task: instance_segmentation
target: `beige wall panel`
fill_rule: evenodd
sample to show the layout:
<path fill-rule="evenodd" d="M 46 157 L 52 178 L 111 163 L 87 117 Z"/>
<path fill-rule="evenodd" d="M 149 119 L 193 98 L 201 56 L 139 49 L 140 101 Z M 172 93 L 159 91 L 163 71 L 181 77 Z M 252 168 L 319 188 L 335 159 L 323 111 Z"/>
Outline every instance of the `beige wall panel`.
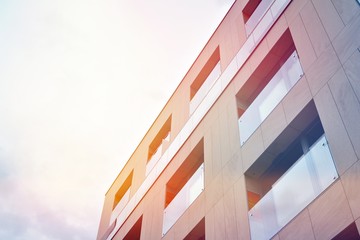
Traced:
<path fill-rule="evenodd" d="M 360 157 L 360 105 L 358 100 L 355 95 L 351 86 L 342 68 L 334 75 L 334 76 L 329 82 L 330 89 L 333 95 L 336 104 L 344 123 L 351 141 L 353 145 L 358 158 Z"/>
<path fill-rule="evenodd" d="M 215 219 L 214 223 L 215 227 L 215 239 L 226 239 L 225 217 L 224 205 L 224 201 L 222 197 L 214 206 L 215 215 Z"/>
<path fill-rule="evenodd" d="M 171 109 L 173 110 L 172 114 L 171 127 L 172 127 L 171 131 L 171 140 L 173 140 L 181 130 L 187 121 L 189 117 L 190 92 L 190 86 L 185 89 L 182 85 L 181 89 L 177 90 L 180 92 L 176 95 L 175 101 L 171 104 Z"/>
<path fill-rule="evenodd" d="M 247 80 L 248 80 L 252 73 L 251 66 L 247 61 L 241 68 L 236 75 L 232 81 L 234 82 L 235 92 L 236 93 L 238 92 Z"/>
<path fill-rule="evenodd" d="M 287 123 L 284 110 L 282 104 L 283 103 L 281 103 L 277 105 L 277 106 L 263 122 L 261 125 L 261 132 L 262 130 L 264 148 L 266 149 L 279 135 L 285 128 L 287 125 Z"/>
<path fill-rule="evenodd" d="M 249 225 L 248 214 L 248 210 L 246 193 L 245 182 L 245 177 L 241 175 L 241 178 L 236 182 L 234 186 L 235 208 L 237 222 L 238 238 L 236 239 L 245 240 L 250 239 Z"/>
<path fill-rule="evenodd" d="M 311 1 L 309 1 L 304 7 L 301 11 L 300 14 L 306 30 L 309 36 L 309 37 L 314 49 L 317 56 L 320 56 L 330 44 L 330 41 L 324 28 Z"/>
<path fill-rule="evenodd" d="M 162 236 L 163 216 L 165 197 L 165 188 L 163 188 L 163 189 L 151 202 L 149 201 L 145 209 L 152 208 L 152 213 L 151 232 L 151 239 L 160 239 Z"/>
<path fill-rule="evenodd" d="M 299 113 L 306 105 L 312 98 L 312 96 L 305 76 L 303 76 L 296 84 L 291 90 L 284 98 L 282 102 L 287 122 L 290 123 Z"/>
<path fill-rule="evenodd" d="M 205 232 L 206 240 L 216 240 L 215 235 L 216 228 L 215 225 L 215 212 L 213 207 L 212 209 L 207 212 L 205 218 Z"/>
<path fill-rule="evenodd" d="M 345 63 L 347 60 L 360 45 L 360 15 L 358 15 L 351 23 L 344 28 L 338 36 L 334 39 L 333 44 L 335 50 L 341 62 L 341 63 Z"/>
<path fill-rule="evenodd" d="M 197 145 L 204 136 L 205 131 L 204 128 L 204 124 L 200 123 L 195 129 L 190 136 L 188 141 L 190 141 L 190 148 L 192 149 L 197 146 Z"/>
<path fill-rule="evenodd" d="M 221 131 L 219 121 L 214 121 L 214 123 L 212 127 L 212 136 L 211 134 L 212 140 L 211 139 L 212 147 L 212 172 L 213 176 L 216 176 L 220 171 L 222 167 L 221 164 L 221 139 L 220 141 Z"/>
<path fill-rule="evenodd" d="M 187 211 L 189 212 L 188 215 L 189 216 L 188 223 L 189 228 L 188 231 L 189 232 L 200 222 L 205 215 L 205 194 L 203 191 L 198 197 L 191 205 Z M 188 234 L 187 232 L 186 235 Z"/>
<path fill-rule="evenodd" d="M 338 173 L 341 175 L 355 162 L 357 161 L 357 158 L 348 136 L 346 130 L 336 106 L 336 105 L 329 88 L 326 84 L 319 92 L 315 97 L 314 100 L 317 109 L 328 141 L 330 146 L 330 150 L 334 160 Z"/>
<path fill-rule="evenodd" d="M 280 240 L 279 235 L 276 235 L 272 237 L 271 240 Z"/>
<path fill-rule="evenodd" d="M 269 52 L 269 48 L 266 40 L 264 40 L 260 42 L 255 50 L 251 55 L 248 60 L 248 61 L 251 66 L 252 71 L 253 71 L 258 67 L 261 62 Z"/>
<path fill-rule="evenodd" d="M 225 219 L 226 238 L 224 238 L 228 240 L 233 240 L 237 238 L 238 235 L 237 230 L 237 224 L 236 226 L 237 221 L 236 214 L 234 210 L 236 205 L 234 193 L 233 188 L 232 188 L 224 195 L 224 199 Z"/>
<path fill-rule="evenodd" d="M 338 181 L 332 185 L 309 206 L 309 211 L 312 224 L 314 232 L 315 238 L 319 240 L 327 240 L 333 237 L 355 220 L 352 217 L 351 211 L 344 192 L 341 182 Z"/>
<path fill-rule="evenodd" d="M 261 128 L 259 127 L 244 144 L 242 147 L 241 153 L 243 164 L 243 170 L 246 171 L 256 160 L 264 151 L 265 150 L 262 137 Z M 241 131 L 240 134 L 241 136 Z"/>
<path fill-rule="evenodd" d="M 302 67 L 305 71 L 310 68 L 313 63 L 316 59 L 316 55 L 308 35 L 306 31 L 302 20 L 299 14 L 297 16 L 291 24 L 289 24 L 290 31 L 293 37 L 294 43 L 299 56 Z"/>
<path fill-rule="evenodd" d="M 227 110 L 225 107 L 224 111 L 221 112 L 219 118 L 220 128 L 220 132 L 221 156 L 221 163 L 222 161 L 221 169 L 229 161 L 234 153 L 235 152 L 231 151 L 230 144 L 230 130 L 228 124 L 228 117 Z"/>
<path fill-rule="evenodd" d="M 331 0 L 333 3 L 336 9 L 343 21 L 346 25 L 349 24 L 354 17 L 360 14 L 360 9 L 359 4 L 356 3 L 356 1 L 352 1 L 336 0 Z"/>
<path fill-rule="evenodd" d="M 224 191 L 223 190 L 222 175 L 223 174 L 219 173 L 208 186 L 205 187 L 205 208 L 206 212 L 213 207 L 216 202 L 223 196 Z"/>
<path fill-rule="evenodd" d="M 187 234 L 191 229 L 189 229 L 189 212 L 187 211 L 186 210 L 176 222 L 173 226 L 174 230 L 174 239 L 177 240 L 182 240 Z"/>
<path fill-rule="evenodd" d="M 341 65 L 331 45 L 330 45 L 316 61 L 312 65 L 307 71 L 305 69 L 305 73 L 313 96 L 315 95 L 337 71 L 341 66 Z"/>
<path fill-rule="evenodd" d="M 309 214 L 307 208 L 306 208 L 297 216 L 286 226 L 279 232 L 280 239 L 283 240 L 304 240 L 302 239 L 311 240 L 315 240 L 315 237 L 313 232 Z"/>
<path fill-rule="evenodd" d="M 344 187 L 346 194 L 348 200 L 354 217 L 356 219 L 360 217 L 360 190 L 359 186 L 360 182 L 360 163 L 358 160 L 342 177 L 342 183 Z"/>
<path fill-rule="evenodd" d="M 360 99 L 360 80 L 359 82 L 360 76 L 360 50 L 355 50 L 355 52 L 353 54 L 345 64 L 344 66 L 345 72 L 347 76 L 358 99 Z"/>
<path fill-rule="evenodd" d="M 220 38 L 220 47 L 221 65 L 221 69 L 224 70 L 229 64 L 233 58 L 234 56 L 234 52 L 231 34 L 232 36 L 231 27 L 231 19 L 229 18 L 225 18 L 222 23 L 222 27 L 219 32 Z"/>
<path fill-rule="evenodd" d="M 240 1 L 235 1 L 234 5 L 233 6 L 234 11 L 230 12 L 229 12 L 231 20 L 231 35 L 234 54 L 237 53 L 241 46 L 246 41 L 245 28 L 243 21 L 242 9 L 243 9 L 242 5 Z"/>
<path fill-rule="evenodd" d="M 281 15 L 279 18 L 267 34 L 265 38 L 269 49 L 271 49 L 279 39 L 288 27 L 287 21 L 286 20 L 285 15 Z"/>
<path fill-rule="evenodd" d="M 151 239 L 151 233 L 152 217 L 153 211 L 151 207 L 147 207 L 144 212 L 143 215 L 141 230 L 141 240 Z"/>
<path fill-rule="evenodd" d="M 231 152 L 234 153 L 238 152 L 240 148 L 240 140 L 238 122 L 238 117 L 237 112 L 236 99 L 234 95 L 233 97 L 233 101 L 232 101 L 228 104 L 227 109 L 228 122 L 227 124 L 229 129 L 230 147 Z"/>
<path fill-rule="evenodd" d="M 207 131 L 204 135 L 204 152 L 205 178 L 205 188 L 210 184 L 213 179 L 212 161 L 212 150 L 211 135 L 211 131 Z"/>
<path fill-rule="evenodd" d="M 229 188 L 233 187 L 233 184 L 238 180 L 241 175 L 242 177 L 243 170 L 242 166 L 241 155 L 239 151 L 238 153 L 234 154 L 232 158 L 224 167 L 222 172 L 223 182 L 223 186 L 224 192 L 228 191 Z"/>
<path fill-rule="evenodd" d="M 285 11 L 284 15 L 285 15 L 287 22 L 290 26 L 293 22 L 294 20 L 295 22 L 297 17 L 298 18 L 299 13 L 304 6 L 310 1 L 308 0 L 293 0 L 290 4 Z"/>
<path fill-rule="evenodd" d="M 334 39 L 344 26 L 344 24 L 335 8 L 333 4 L 330 0 L 313 0 L 313 3 L 319 16 L 324 27 L 331 41 Z"/>

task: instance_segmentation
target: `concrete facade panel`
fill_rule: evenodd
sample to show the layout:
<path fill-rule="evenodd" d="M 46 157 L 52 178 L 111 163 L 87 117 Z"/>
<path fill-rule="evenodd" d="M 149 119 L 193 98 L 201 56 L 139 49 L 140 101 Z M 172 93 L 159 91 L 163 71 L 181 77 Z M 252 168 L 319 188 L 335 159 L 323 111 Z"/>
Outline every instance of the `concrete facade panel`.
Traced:
<path fill-rule="evenodd" d="M 225 220 L 226 238 L 224 239 L 231 240 L 236 239 L 238 235 L 236 221 L 237 223 L 236 214 L 234 210 L 236 205 L 234 192 L 232 187 L 231 189 L 230 187 L 229 191 L 226 192 L 224 196 L 224 202 L 225 216 Z"/>
<path fill-rule="evenodd" d="M 359 122 L 360 116 L 360 104 L 358 100 L 355 95 L 353 90 L 342 68 L 333 76 L 329 83 L 330 89 L 334 97 L 334 99 L 345 126 L 347 130 L 348 134 L 357 154 L 358 158 L 360 157 L 360 126 Z"/>
<path fill-rule="evenodd" d="M 307 71 L 305 69 L 305 73 L 310 87 L 310 89 L 313 95 L 314 96 L 327 82 L 337 71 L 341 66 L 341 65 L 336 54 L 331 45 L 330 45 L 312 65 Z"/>
<path fill-rule="evenodd" d="M 312 98 L 311 92 L 308 85 L 307 80 L 305 76 L 303 76 L 298 82 L 284 98 L 282 101 L 282 103 L 284 110 L 287 122 L 290 123 L 300 112 Z"/>
<path fill-rule="evenodd" d="M 333 4 L 330 0 L 313 0 L 313 3 L 317 12 L 326 31 L 331 41 L 335 38 L 345 25 L 340 17 Z"/>
<path fill-rule="evenodd" d="M 351 1 L 335 0 L 331 0 L 345 25 L 349 24 L 353 18 L 360 14 L 360 8 L 356 2 L 357 1 Z"/>
<path fill-rule="evenodd" d="M 289 26 L 291 34 L 293 37 L 294 43 L 299 56 L 302 67 L 305 71 L 309 69 L 312 65 L 316 59 L 316 55 L 311 43 L 310 39 L 306 31 L 302 20 L 299 14 L 296 17 Z"/>
<path fill-rule="evenodd" d="M 345 63 L 349 57 L 353 54 L 354 51 L 360 47 L 360 15 L 357 15 L 357 17 L 341 31 L 339 35 L 334 39 L 333 44 L 335 50 L 341 62 L 341 63 Z"/>
<path fill-rule="evenodd" d="M 315 97 L 314 100 L 317 109 L 328 141 L 330 146 L 330 150 L 334 160 L 338 173 L 341 175 L 353 164 L 357 161 L 357 158 L 342 120 L 338 111 L 336 105 L 329 88 L 326 84 L 319 92 Z"/>
<path fill-rule="evenodd" d="M 280 240 L 301 240 L 305 239 L 310 240 L 315 240 L 315 237 L 313 231 L 309 214 L 308 209 L 304 209 L 301 213 L 294 218 L 289 224 L 282 229 L 279 233 Z"/>
<path fill-rule="evenodd" d="M 330 44 L 330 41 L 326 32 L 311 1 L 308 1 L 308 2 L 301 11 L 300 14 L 306 30 L 311 42 L 317 56 L 320 56 L 327 48 Z"/>
<path fill-rule="evenodd" d="M 360 83 L 359 79 L 360 73 L 360 51 L 358 48 L 344 65 L 345 72 L 357 97 L 358 99 L 359 101 L 360 99 Z"/>
<path fill-rule="evenodd" d="M 270 114 L 263 122 L 261 125 L 261 130 L 265 149 L 274 141 L 285 128 L 287 125 L 287 123 L 284 110 L 282 104 L 280 103 Z"/>
<path fill-rule="evenodd" d="M 343 175 L 341 179 L 346 195 L 347 198 L 354 217 L 356 219 L 360 218 L 360 190 L 359 186 L 360 178 L 360 163 L 358 160 L 351 168 L 347 170 L 347 172 Z"/>
<path fill-rule="evenodd" d="M 297 17 L 298 19 L 299 14 L 302 9 L 309 1 L 310 0 L 293 0 L 291 4 L 289 5 L 284 14 L 284 15 L 286 18 L 288 24 L 291 25 L 292 25 L 293 21 L 295 21 Z"/>
<path fill-rule="evenodd" d="M 264 151 L 265 150 L 263 140 L 261 129 L 260 126 L 250 137 L 244 144 L 241 149 L 242 158 L 243 164 L 243 170 L 246 171 L 256 160 Z M 241 136 L 241 131 L 240 134 Z"/>
<path fill-rule="evenodd" d="M 314 234 L 316 239 L 323 240 L 331 239 L 335 236 L 344 228 L 354 221 L 351 212 L 347 199 L 346 199 L 342 185 L 340 181 L 338 181 L 331 186 L 309 206 L 309 212 L 313 228 Z"/>
<path fill-rule="evenodd" d="M 235 203 L 236 203 L 235 208 L 236 215 L 237 219 L 237 223 L 238 237 L 237 239 L 244 240 L 250 239 L 249 223 L 248 216 L 248 207 L 246 193 L 245 180 L 244 176 L 241 176 L 239 180 L 235 183 L 234 187 Z"/>
<path fill-rule="evenodd" d="M 214 221 L 215 229 L 215 239 L 226 239 L 225 215 L 224 206 L 224 201 L 222 197 L 214 206 L 215 218 L 215 223 Z"/>

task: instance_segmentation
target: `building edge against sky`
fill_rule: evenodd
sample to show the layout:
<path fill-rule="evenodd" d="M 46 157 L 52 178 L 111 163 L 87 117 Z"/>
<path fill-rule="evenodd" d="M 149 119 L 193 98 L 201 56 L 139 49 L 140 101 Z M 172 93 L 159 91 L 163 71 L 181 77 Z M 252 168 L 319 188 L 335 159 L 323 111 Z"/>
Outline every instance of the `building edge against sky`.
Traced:
<path fill-rule="evenodd" d="M 122 170 L 106 194 L 97 239 L 299 239 L 360 239 L 360 123 L 360 3 L 356 0 L 237 0 L 232 6 Z"/>

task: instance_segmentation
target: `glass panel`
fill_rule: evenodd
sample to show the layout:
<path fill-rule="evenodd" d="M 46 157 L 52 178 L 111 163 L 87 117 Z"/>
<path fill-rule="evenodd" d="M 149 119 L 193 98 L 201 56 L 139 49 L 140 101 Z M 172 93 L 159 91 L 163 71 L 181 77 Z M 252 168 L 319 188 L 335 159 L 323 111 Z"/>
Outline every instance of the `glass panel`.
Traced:
<path fill-rule="evenodd" d="M 301 77 L 303 73 L 296 50 L 287 60 L 269 82 L 262 91 L 250 105 L 239 119 L 239 125 L 241 145 L 243 145 L 245 142 L 258 127 L 273 110 Z"/>
<path fill-rule="evenodd" d="M 208 76 L 201 86 L 192 99 L 190 103 L 190 115 L 192 114 L 197 107 L 201 102 L 211 88 L 214 83 L 219 77 L 221 74 L 221 72 L 220 61 L 219 61 Z"/>
<path fill-rule="evenodd" d="M 324 134 L 310 149 L 308 153 L 304 155 L 276 182 L 268 193 L 249 211 L 249 218 L 251 234 L 252 239 L 269 239 L 274 235 L 292 219 L 299 213 L 334 181 L 339 177 L 335 167 Z"/>
<path fill-rule="evenodd" d="M 166 233 L 174 224 L 185 211 L 200 194 L 204 189 L 204 164 L 202 164 L 189 180 L 184 186 L 177 194 L 164 211 L 163 228 L 163 235 L 167 234 Z"/>
<path fill-rule="evenodd" d="M 112 212 L 110 222 L 113 222 L 121 212 L 124 208 L 128 202 L 130 197 L 130 187 L 123 196 Z"/>
<path fill-rule="evenodd" d="M 246 23 L 245 26 L 247 36 L 250 35 L 250 34 L 261 20 L 273 2 L 275 0 L 262 0 L 257 7 Z"/>

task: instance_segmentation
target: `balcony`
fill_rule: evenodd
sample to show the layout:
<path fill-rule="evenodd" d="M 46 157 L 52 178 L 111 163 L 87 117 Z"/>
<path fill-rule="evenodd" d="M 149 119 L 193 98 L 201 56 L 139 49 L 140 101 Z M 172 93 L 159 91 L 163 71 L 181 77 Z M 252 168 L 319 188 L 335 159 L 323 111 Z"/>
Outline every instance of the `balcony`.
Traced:
<path fill-rule="evenodd" d="M 290 90 L 297 82 L 303 75 L 303 71 L 296 51 L 294 51 L 286 61 L 275 74 L 264 88 L 240 117 L 238 122 L 239 124 L 240 137 L 241 145 L 243 145 L 247 140 L 260 125 L 265 119 L 275 108 Z"/>
<path fill-rule="evenodd" d="M 167 144 L 169 144 L 170 140 L 170 132 L 168 132 L 167 136 L 163 139 L 161 145 L 157 148 L 155 152 L 151 157 L 147 163 L 146 168 L 146 177 L 154 167 L 161 157 L 163 152 L 163 147 Z"/>
<path fill-rule="evenodd" d="M 245 24 L 245 28 L 247 36 L 248 36 L 252 33 L 255 28 L 259 23 L 267 12 L 270 7 L 274 1 L 275 0 L 262 0 L 251 15 Z"/>
<path fill-rule="evenodd" d="M 201 164 L 200 166 L 190 178 L 187 182 L 167 206 L 164 210 L 163 226 L 163 230 L 162 234 L 165 235 L 167 232 L 175 223 L 186 210 L 194 201 L 201 193 L 204 189 L 204 164 Z"/>
<path fill-rule="evenodd" d="M 272 237 L 322 192 L 338 178 L 338 175 L 326 141 L 325 135 L 322 135 L 309 149 L 307 153 L 303 155 L 272 185 L 271 190 L 266 193 L 255 205 L 248 213 L 251 234 L 251 238 L 256 240 L 269 239 Z"/>
<path fill-rule="evenodd" d="M 130 198 L 130 187 L 124 194 L 113 210 L 111 216 L 110 222 L 114 222 L 115 221 L 117 217 L 121 212 L 124 208 L 128 202 Z"/>
<path fill-rule="evenodd" d="M 199 105 L 204 98 L 210 90 L 215 82 L 220 77 L 221 73 L 220 61 L 218 61 L 218 62 L 212 70 L 206 79 L 193 97 L 190 102 L 190 108 L 189 110 L 191 115 Z"/>

